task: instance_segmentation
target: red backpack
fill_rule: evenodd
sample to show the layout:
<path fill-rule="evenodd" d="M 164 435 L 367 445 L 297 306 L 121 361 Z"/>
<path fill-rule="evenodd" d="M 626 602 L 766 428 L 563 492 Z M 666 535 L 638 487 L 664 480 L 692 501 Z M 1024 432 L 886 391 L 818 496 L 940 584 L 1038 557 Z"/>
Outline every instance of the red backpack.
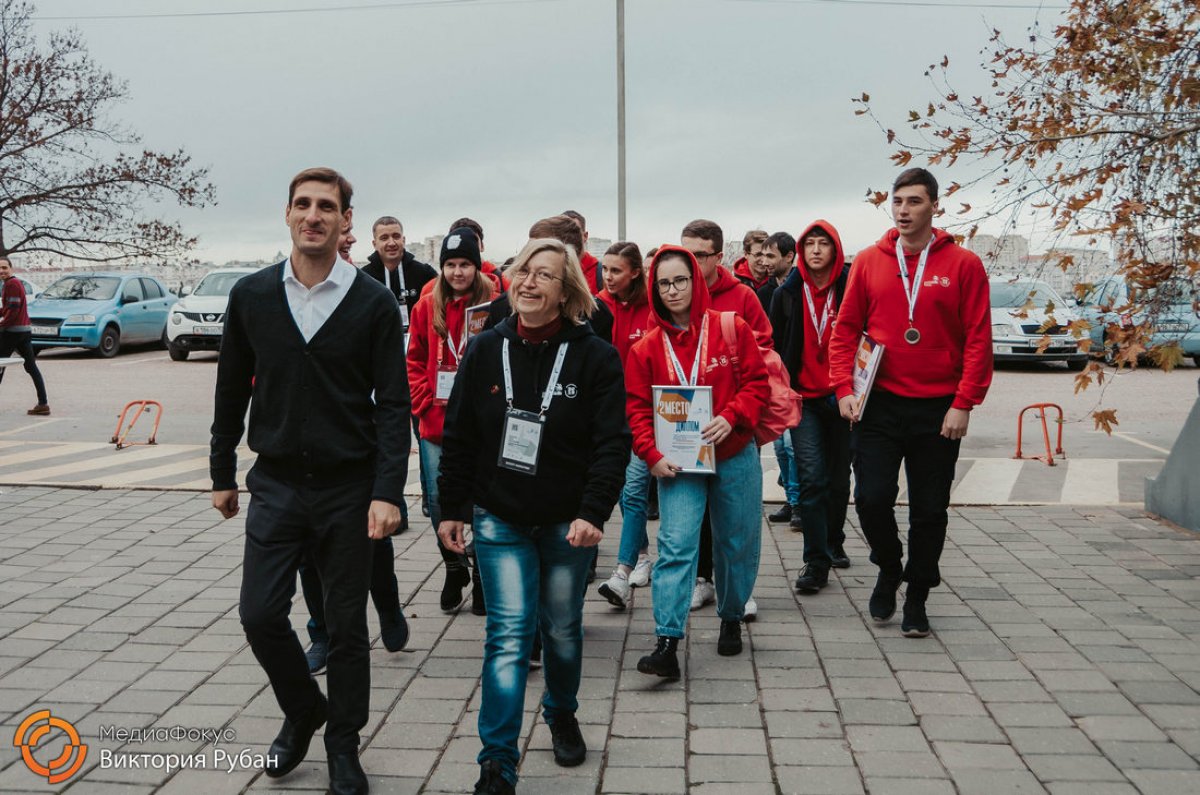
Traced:
<path fill-rule="evenodd" d="M 775 350 L 759 348 L 767 369 L 769 388 L 769 394 L 758 424 L 754 429 L 755 440 L 759 446 L 773 443 L 791 428 L 799 424 L 802 412 L 802 397 L 790 387 L 790 378 L 779 354 Z M 721 327 L 723 337 L 732 359 L 736 378 L 741 379 L 738 369 L 737 346 L 734 311 L 721 312 Z"/>

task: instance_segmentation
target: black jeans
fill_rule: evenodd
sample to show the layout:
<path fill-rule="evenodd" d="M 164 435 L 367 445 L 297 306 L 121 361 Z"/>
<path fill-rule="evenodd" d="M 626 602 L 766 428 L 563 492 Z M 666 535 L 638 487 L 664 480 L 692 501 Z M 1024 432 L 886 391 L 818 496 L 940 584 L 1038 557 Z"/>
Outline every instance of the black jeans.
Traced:
<path fill-rule="evenodd" d="M 864 534 L 871 548 L 870 558 L 882 571 L 901 572 L 903 549 L 895 516 L 899 469 L 903 460 L 907 479 L 909 506 L 908 559 L 903 568 L 903 579 L 913 586 L 932 588 L 940 584 L 939 562 L 946 536 L 949 500 L 960 444 L 941 436 L 940 429 L 954 397 L 926 398 L 906 398 L 876 389 L 871 394 L 863 421 L 855 425 L 851 434 L 853 463 L 856 480 L 855 492 L 856 508 Z"/>
<path fill-rule="evenodd" d="M 828 570 L 831 564 L 831 548 L 844 545 L 845 538 L 844 526 L 850 494 L 850 426 L 841 416 L 834 395 L 819 398 L 805 399 L 803 414 L 799 426 L 790 430 L 800 489 L 798 505 L 804 540 L 803 561 Z"/>
<path fill-rule="evenodd" d="M 30 331 L 20 332 L 4 330 L 0 333 L 0 358 L 11 356 L 14 351 L 24 360 L 24 370 L 32 379 L 35 388 L 38 405 L 44 405 L 48 403 L 44 380 L 36 364 L 35 354 L 32 345 L 32 335 Z M 3 379 L 5 368 L 0 367 L 0 382 Z"/>
<path fill-rule="evenodd" d="M 317 567 L 323 592 L 325 616 L 331 639 L 327 678 L 329 705 L 325 739 L 327 753 L 357 752 L 360 731 L 367 722 L 370 690 L 369 639 L 366 616 L 366 605 L 373 547 L 367 533 L 367 516 L 373 482 L 372 478 L 334 487 L 300 487 L 260 472 L 256 466 L 245 478 L 251 497 L 246 519 L 246 534 L 239 614 L 252 651 L 267 675 L 282 711 L 293 724 L 306 719 L 321 691 L 309 672 L 304 652 L 289 619 L 298 566 L 308 557 Z"/>
<path fill-rule="evenodd" d="M 394 544 L 391 536 L 372 541 L 372 567 L 369 594 L 379 616 L 393 615 L 401 609 L 397 580 L 394 570 Z M 311 641 L 328 643 L 330 638 L 325 620 L 324 597 L 318 568 L 312 560 L 305 559 L 300 566 L 299 573 L 302 592 L 310 617 L 306 628 Z"/>

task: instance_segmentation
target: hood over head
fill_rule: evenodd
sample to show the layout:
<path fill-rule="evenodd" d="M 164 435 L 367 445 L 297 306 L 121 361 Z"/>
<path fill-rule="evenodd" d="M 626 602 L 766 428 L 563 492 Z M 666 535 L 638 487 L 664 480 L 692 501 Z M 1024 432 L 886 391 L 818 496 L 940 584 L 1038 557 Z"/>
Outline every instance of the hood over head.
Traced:
<path fill-rule="evenodd" d="M 840 236 L 835 227 L 829 221 L 818 219 L 807 226 L 802 234 L 796 238 L 796 253 L 797 259 L 795 275 L 815 289 L 816 285 L 804 257 L 804 240 L 813 230 L 820 229 L 827 233 L 832 239 L 834 248 L 834 258 L 830 268 L 832 277 L 829 283 L 832 284 L 842 272 L 845 266 L 844 250 Z"/>
<path fill-rule="evenodd" d="M 711 306 L 711 298 L 702 272 L 695 257 L 684 247 L 672 245 L 662 245 L 651 261 L 648 269 L 649 279 L 648 289 L 655 322 L 667 332 L 676 329 L 657 289 L 658 267 L 663 258 L 673 258 L 682 257 L 690 266 L 692 278 L 692 298 L 689 325 L 698 327 L 703 315 Z"/>

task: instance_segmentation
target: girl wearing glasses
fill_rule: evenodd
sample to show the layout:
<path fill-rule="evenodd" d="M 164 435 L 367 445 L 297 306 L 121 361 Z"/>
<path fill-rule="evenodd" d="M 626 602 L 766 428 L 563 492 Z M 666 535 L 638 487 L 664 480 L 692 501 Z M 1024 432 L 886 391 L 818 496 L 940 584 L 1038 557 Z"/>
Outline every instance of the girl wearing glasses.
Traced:
<path fill-rule="evenodd" d="M 740 622 L 756 578 L 759 561 L 762 478 L 758 449 L 752 434 L 768 397 L 767 372 L 752 330 L 740 317 L 733 316 L 733 346 L 726 343 L 721 313 L 710 308 L 710 296 L 702 273 L 692 253 L 678 246 L 662 246 L 650 265 L 650 301 L 655 327 L 633 346 L 626 363 L 627 409 L 636 451 L 659 480 L 660 524 L 652 586 L 657 642 L 655 650 L 638 661 L 638 671 L 673 679 L 681 676 L 676 647 L 685 633 L 698 558 L 701 521 L 707 507 L 712 519 L 718 615 L 722 619 L 717 653 L 727 656 L 742 652 Z M 658 449 L 655 435 L 653 386 L 711 386 L 713 419 L 700 429 L 702 439 L 715 445 L 715 474 L 683 473 L 684 461 L 672 461 Z"/>
<path fill-rule="evenodd" d="M 436 529 L 440 523 L 437 476 L 442 449 L 445 408 L 465 350 L 467 341 L 465 317 L 467 308 L 492 300 L 494 283 L 482 271 L 478 242 L 471 229 L 454 229 L 443 241 L 440 256 L 440 273 L 430 293 L 420 299 L 413 309 L 407 358 L 408 374 L 413 410 L 419 421 L 421 454 L 425 463 L 422 469 L 423 487 L 428 496 L 432 526 Z M 445 578 L 440 599 L 441 609 L 446 612 L 456 612 L 464 603 L 463 590 L 473 581 L 466 554 L 449 550 L 439 539 L 438 544 L 445 566 Z M 471 611 L 483 615 L 485 600 L 477 575 Z"/>
<path fill-rule="evenodd" d="M 551 731 L 555 763 L 565 767 L 583 763 L 587 750 L 575 715 L 582 668 L 582 607 L 593 550 L 619 496 L 630 449 L 621 366 L 616 350 L 585 323 L 595 306 L 573 248 L 555 239 L 534 239 L 526 245 L 510 270 L 509 298 L 515 314 L 477 336 L 464 357 L 446 409 L 440 476 L 441 540 L 452 551 L 463 552 L 463 523 L 474 504 L 474 542 L 488 607 L 479 720 L 481 774 L 475 792 L 512 793 L 515 783 L 529 656 L 536 631 L 543 637 L 543 716 Z"/>

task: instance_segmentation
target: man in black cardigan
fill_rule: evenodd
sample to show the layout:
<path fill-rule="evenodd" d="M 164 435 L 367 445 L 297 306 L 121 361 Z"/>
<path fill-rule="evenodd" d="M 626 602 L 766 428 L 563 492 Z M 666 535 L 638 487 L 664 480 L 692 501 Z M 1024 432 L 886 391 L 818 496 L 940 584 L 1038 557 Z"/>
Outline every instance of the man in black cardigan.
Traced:
<path fill-rule="evenodd" d="M 410 443 L 408 420 L 410 404 L 402 346 L 403 333 L 394 297 L 385 288 L 337 256 L 338 237 L 351 225 L 351 185 L 333 169 L 305 169 L 292 180 L 285 217 L 293 242 L 291 258 L 243 279 L 230 294 L 218 368 L 210 462 L 214 506 L 227 519 L 238 513 L 236 448 L 243 435 L 245 410 L 250 407 L 248 445 L 259 455 L 246 480 L 249 497 L 239 615 L 255 656 L 267 674 L 286 721 L 267 755 L 266 775 L 281 777 L 303 762 L 314 732 L 328 721 L 325 738 L 332 793 L 366 793 L 369 785 L 358 760 L 359 732 L 368 720 L 370 673 L 366 608 L 373 540 L 387 537 L 399 526 Z M 331 642 L 328 669 L 328 702 L 309 672 L 302 647 L 288 620 L 298 565 L 307 556 L 318 566 Z"/>

